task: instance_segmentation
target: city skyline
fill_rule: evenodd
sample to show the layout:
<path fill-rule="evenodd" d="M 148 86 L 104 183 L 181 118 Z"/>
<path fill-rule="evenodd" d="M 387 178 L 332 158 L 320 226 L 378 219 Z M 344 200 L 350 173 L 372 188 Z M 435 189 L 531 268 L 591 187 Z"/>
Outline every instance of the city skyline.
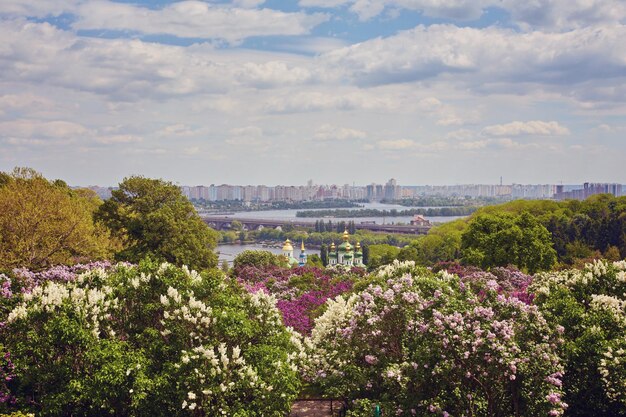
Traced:
<path fill-rule="evenodd" d="M 347 200 L 391 201 L 424 196 L 469 197 L 477 198 L 492 197 L 519 199 L 574 199 L 583 200 L 594 194 L 611 194 L 615 196 L 623 196 L 626 185 L 614 183 L 556 184 L 481 184 L 431 185 L 401 185 L 392 177 L 384 184 L 371 183 L 366 185 L 346 184 L 316 184 L 310 179 L 306 185 L 239 185 L 235 184 L 185 185 L 179 185 L 183 195 L 192 200 L 205 201 L 234 201 L 255 202 L 288 201 L 298 202 L 303 201 L 342 199 Z M 91 186 L 90 188 L 104 198 L 109 198 L 114 187 Z"/>
<path fill-rule="evenodd" d="M 302 0 L 290 2 L 275 0 L 217 0 L 213 1 L 121 0 L 5 0 L 0 3 L 0 154 L 0 172 L 24 165 L 76 185 L 117 184 L 126 176 L 139 174 L 183 184 L 230 183 L 302 184 L 312 177 L 323 183 L 372 183 L 396 177 L 406 184 L 498 183 L 501 175 L 508 183 L 547 184 L 581 184 L 587 181 L 625 183 L 626 134 L 626 4 L 619 0 L 518 2 L 511 0 Z"/>

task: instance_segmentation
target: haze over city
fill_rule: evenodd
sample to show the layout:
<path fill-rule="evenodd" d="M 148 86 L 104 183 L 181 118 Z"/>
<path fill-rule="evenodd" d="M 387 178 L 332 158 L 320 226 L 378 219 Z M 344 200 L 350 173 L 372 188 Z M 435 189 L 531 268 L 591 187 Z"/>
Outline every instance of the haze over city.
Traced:
<path fill-rule="evenodd" d="M 0 8 L 0 170 L 9 171 L 15 166 L 27 166 L 75 185 L 114 185 L 132 173 L 164 178 L 182 184 L 303 184 L 310 178 L 330 184 L 383 182 L 394 176 L 403 184 L 498 183 L 501 175 L 507 183 L 542 184 L 581 184 L 586 181 L 625 183 L 626 79 L 626 4 L 615 0 L 595 0 L 585 5 L 573 0 L 505 1 L 348 0 L 157 1 L 2 0 Z"/>

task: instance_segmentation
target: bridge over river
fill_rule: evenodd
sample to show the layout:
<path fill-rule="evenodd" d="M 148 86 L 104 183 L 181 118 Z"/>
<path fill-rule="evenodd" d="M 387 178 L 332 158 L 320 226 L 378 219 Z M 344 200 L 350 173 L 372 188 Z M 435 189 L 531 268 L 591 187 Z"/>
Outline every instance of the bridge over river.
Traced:
<path fill-rule="evenodd" d="M 298 220 L 294 221 L 288 220 L 279 220 L 243 218 L 220 216 L 202 216 L 203 220 L 212 228 L 218 230 L 230 230 L 232 227 L 232 222 L 236 221 L 240 222 L 245 230 L 260 230 L 264 228 L 281 228 L 286 225 L 290 225 L 294 227 L 306 227 L 310 228 L 314 227 L 314 221 Z M 355 226 L 357 230 L 366 230 L 374 232 L 389 233 L 412 234 L 425 234 L 430 230 L 431 226 L 379 224 L 367 222 L 361 223 L 355 222 Z M 332 219 L 333 223 L 343 220 L 340 219 Z"/>

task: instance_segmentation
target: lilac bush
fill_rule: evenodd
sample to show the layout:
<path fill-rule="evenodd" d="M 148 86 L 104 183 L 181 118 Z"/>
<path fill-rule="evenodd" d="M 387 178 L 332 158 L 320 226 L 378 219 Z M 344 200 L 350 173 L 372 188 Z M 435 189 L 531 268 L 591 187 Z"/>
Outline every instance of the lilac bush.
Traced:
<path fill-rule="evenodd" d="M 11 360 L 11 356 L 9 352 L 5 352 L 3 347 L 4 346 L 0 345 L 0 411 L 2 404 L 10 404 L 14 403 L 15 399 L 11 394 L 7 386 L 7 385 L 15 376 L 14 371 L 15 367 Z"/>
<path fill-rule="evenodd" d="M 500 267 L 491 268 L 488 272 L 477 267 L 468 265 L 462 265 L 457 262 L 443 262 L 433 266 L 433 271 L 438 272 L 444 270 L 451 274 L 459 276 L 464 283 L 471 285 L 475 283 L 482 285 L 491 280 L 495 280 L 499 286 L 499 291 L 504 294 L 517 298 L 527 304 L 531 304 L 535 295 L 528 291 L 534 277 L 522 272 L 514 266 Z"/>
<path fill-rule="evenodd" d="M 310 334 L 314 318 L 319 314 L 327 299 L 332 298 L 351 290 L 354 280 L 364 274 L 359 268 L 349 272 L 334 272 L 314 267 L 287 268 L 276 266 L 269 266 L 260 268 L 252 266 L 246 266 L 238 269 L 237 279 L 249 292 L 263 291 L 273 295 L 277 298 L 277 307 L 281 311 L 284 324 L 304 335 Z"/>
<path fill-rule="evenodd" d="M 393 414 L 403 416 L 459 416 L 463 415 L 500 416 L 561 416 L 567 406 L 562 400 L 562 365 L 556 352 L 562 341 L 558 329 L 547 322 L 538 309 L 504 293 L 497 280 L 477 281 L 470 286 L 458 277 L 445 272 L 435 275 L 426 273 L 411 262 L 401 263 L 396 262 L 377 271 L 377 279 L 363 291 L 348 298 L 340 296 L 329 302 L 326 312 L 317 319 L 309 341 L 310 363 L 304 374 L 328 393 L 352 400 L 373 399 L 389 406 Z"/>
<path fill-rule="evenodd" d="M 199 273 L 187 268 L 146 260 L 137 265 L 118 265 L 108 270 L 96 268 L 76 276 L 27 276 L 29 282 L 39 279 L 40 283 L 27 292 L 14 295 L 15 303 L 11 310 L 0 315 L 7 324 L 0 331 L 0 354 L 9 349 L 12 355 L 3 357 L 14 362 L 0 362 L 0 372 L 5 379 L 15 373 L 7 387 L 16 401 L 9 408 L 0 404 L 0 414 L 6 409 L 34 412 L 39 416 L 191 416 L 284 417 L 300 389 L 298 370 L 302 349 L 300 338 L 282 325 L 275 298 L 261 291 L 250 294 L 215 270 Z M 0 391 L 5 399 L 4 387 L 0 380 Z"/>
<path fill-rule="evenodd" d="M 566 401 L 571 405 L 567 416 L 622 417 L 626 416 L 626 261 L 614 262 L 594 261 L 580 270 L 577 269 L 537 274 L 530 289 L 537 295 L 535 301 L 545 316 L 563 328 L 567 342 L 559 352 L 565 363 L 565 376 L 563 383 Z"/>

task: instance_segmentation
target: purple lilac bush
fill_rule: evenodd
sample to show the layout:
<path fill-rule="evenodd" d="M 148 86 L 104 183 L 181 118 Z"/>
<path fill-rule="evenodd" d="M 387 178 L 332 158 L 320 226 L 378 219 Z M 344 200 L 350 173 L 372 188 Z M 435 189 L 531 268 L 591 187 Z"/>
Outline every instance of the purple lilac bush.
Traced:
<path fill-rule="evenodd" d="M 70 282 L 75 280 L 80 274 L 97 269 L 102 269 L 106 271 L 119 264 L 114 264 L 109 261 L 96 261 L 83 264 L 81 263 L 69 266 L 67 265 L 57 265 L 45 270 L 39 272 L 35 272 L 25 268 L 16 268 L 12 271 L 18 286 L 22 292 L 30 292 L 36 286 L 48 281 L 61 282 Z"/>
<path fill-rule="evenodd" d="M 351 290 L 355 278 L 364 276 L 364 270 L 356 268 L 347 273 L 338 273 L 314 267 L 300 267 L 291 269 L 275 266 L 261 267 L 248 266 L 238 269 L 236 278 L 249 292 L 255 292 L 260 290 L 273 295 L 277 298 L 277 306 L 282 314 L 284 324 L 304 335 L 310 334 L 314 318 L 321 313 L 321 309 L 327 299 L 335 297 Z"/>
<path fill-rule="evenodd" d="M 12 404 L 16 399 L 11 395 L 7 385 L 15 376 L 14 373 L 14 365 L 11 360 L 11 356 L 9 352 L 3 352 L 4 350 L 0 344 L 0 404 Z"/>
<path fill-rule="evenodd" d="M 474 266 L 468 266 L 462 265 L 456 262 L 442 262 L 433 267 L 433 272 L 437 272 L 444 270 L 451 274 L 459 276 L 464 284 L 469 285 L 474 289 L 478 286 L 482 286 L 489 281 L 493 280 L 497 282 L 499 286 L 499 292 L 508 296 L 514 297 L 527 304 L 531 304 L 533 300 L 534 296 L 528 289 L 533 279 L 533 277 L 520 271 L 514 266 L 502 267 L 496 267 L 486 271 Z"/>

